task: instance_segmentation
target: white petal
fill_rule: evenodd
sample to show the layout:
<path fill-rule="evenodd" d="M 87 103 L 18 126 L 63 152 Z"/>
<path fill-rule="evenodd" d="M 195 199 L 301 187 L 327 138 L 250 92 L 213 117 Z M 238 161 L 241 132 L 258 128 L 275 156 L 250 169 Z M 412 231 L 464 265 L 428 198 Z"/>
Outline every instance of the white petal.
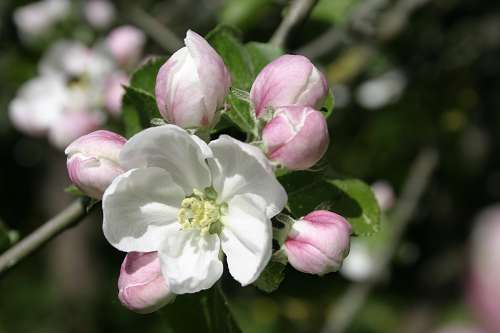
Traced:
<path fill-rule="evenodd" d="M 175 294 L 194 293 L 211 287 L 222 275 L 223 267 L 222 263 L 219 258 L 220 246 L 220 241 L 218 236 L 214 234 L 209 234 L 201 237 L 199 230 L 180 230 L 170 234 L 163 243 L 159 253 L 162 265 L 162 273 L 167 280 L 171 290 Z"/>
<path fill-rule="evenodd" d="M 287 194 L 281 185 L 276 179 L 274 175 L 266 170 L 255 156 L 245 151 L 237 141 L 227 136 L 221 136 L 220 138 L 210 143 L 209 146 L 212 150 L 214 155 L 214 159 L 209 161 L 210 168 L 212 172 L 213 185 L 218 194 L 218 200 L 221 202 L 227 202 L 236 195 L 241 194 L 251 194 L 259 196 L 263 199 L 263 206 L 260 208 L 266 211 L 267 217 L 271 218 L 282 210 L 287 200 Z"/>
<path fill-rule="evenodd" d="M 222 218 L 224 226 L 221 236 L 222 248 L 227 257 L 228 264 L 231 275 L 244 286 L 250 284 L 256 280 L 269 261 L 272 251 L 272 227 L 270 219 L 260 209 L 259 197 L 248 195 L 239 195 L 234 197 L 229 201 L 228 214 Z"/>
<path fill-rule="evenodd" d="M 104 193 L 103 198 L 103 211 L 104 215 L 103 228 L 105 237 L 113 246 L 122 251 L 129 252 L 133 251 L 146 252 L 158 250 L 161 242 L 171 230 L 178 230 L 180 226 L 177 221 L 177 213 L 184 196 L 182 189 L 173 181 L 171 177 L 164 169 L 152 167 L 151 168 L 133 169 L 117 177 Z"/>
<path fill-rule="evenodd" d="M 163 168 L 168 171 L 177 184 L 182 187 L 186 195 L 191 194 L 193 189 L 202 189 L 210 185 L 210 174 L 205 159 L 206 152 L 200 147 L 199 141 L 195 141 L 186 131 L 175 125 L 165 125 L 163 126 L 149 128 L 137 134 L 130 139 L 124 147 L 120 155 L 120 164 L 126 169 L 138 168 L 151 166 Z"/>

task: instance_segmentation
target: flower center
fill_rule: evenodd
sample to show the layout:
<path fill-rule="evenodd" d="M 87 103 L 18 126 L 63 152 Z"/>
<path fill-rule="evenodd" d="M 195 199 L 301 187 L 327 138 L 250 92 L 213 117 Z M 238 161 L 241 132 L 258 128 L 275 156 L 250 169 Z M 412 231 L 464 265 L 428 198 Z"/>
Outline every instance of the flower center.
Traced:
<path fill-rule="evenodd" d="M 192 195 L 186 198 L 181 202 L 181 206 L 178 213 L 179 222 L 183 230 L 192 229 L 197 229 L 203 234 L 211 233 L 209 234 L 219 233 L 221 230 L 221 219 L 225 205 L 216 203 L 216 194 L 214 190 L 208 187 L 205 191 L 194 189 Z"/>

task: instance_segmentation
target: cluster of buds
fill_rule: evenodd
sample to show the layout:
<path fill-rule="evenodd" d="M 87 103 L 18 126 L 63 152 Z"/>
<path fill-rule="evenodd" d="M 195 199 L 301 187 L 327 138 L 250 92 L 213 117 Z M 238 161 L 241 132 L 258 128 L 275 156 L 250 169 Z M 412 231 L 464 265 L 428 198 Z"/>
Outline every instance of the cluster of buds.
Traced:
<path fill-rule="evenodd" d="M 250 93 L 250 98 L 254 106 L 256 118 L 267 120 L 262 132 L 262 138 L 267 156 L 272 161 L 291 170 L 303 170 L 311 167 L 318 162 L 325 153 L 329 143 L 329 138 L 327 124 L 321 112 L 317 111 L 323 104 L 328 93 L 328 86 L 325 78 L 321 72 L 305 57 L 297 55 L 283 55 L 265 66 L 259 74 L 253 84 Z"/>
<path fill-rule="evenodd" d="M 255 146 L 243 143 L 228 137 L 218 139 L 219 143 L 207 145 L 194 135 L 190 144 L 202 150 L 204 155 L 220 158 L 215 152 L 235 144 L 242 155 L 238 156 L 256 162 L 253 168 L 262 168 L 266 177 L 271 176 L 277 188 L 268 195 L 276 196 L 277 207 L 271 206 L 264 209 L 264 213 L 255 212 L 259 217 L 263 214 L 269 218 L 277 214 L 283 207 L 286 201 L 286 194 L 274 177 L 270 161 L 292 170 L 303 170 L 312 167 L 325 153 L 329 140 L 327 125 L 323 114 L 317 110 L 324 102 L 328 89 L 325 78 L 306 57 L 285 55 L 266 66 L 254 82 L 250 95 L 256 118 L 265 123 L 260 134 L 265 153 Z M 156 100 L 160 112 L 167 122 L 184 128 L 208 130 L 215 125 L 231 84 L 231 77 L 222 59 L 204 38 L 189 30 L 185 39 L 186 46 L 175 52 L 159 71 L 156 82 Z M 292 267 L 304 273 L 322 275 L 339 270 L 344 259 L 349 252 L 351 226 L 341 215 L 325 210 L 316 210 L 291 223 L 281 241 L 281 253 L 285 254 Z M 137 145 L 138 139 L 131 138 L 129 142 L 123 137 L 109 131 L 97 131 L 77 139 L 66 148 L 68 171 L 71 181 L 86 194 L 96 199 L 102 199 L 106 207 L 113 204 L 108 197 L 115 195 L 114 200 L 121 199 L 112 192 L 117 191 L 117 184 L 133 174 L 119 162 L 125 160 L 124 155 L 130 155 L 129 143 Z M 122 265 L 118 282 L 119 298 L 123 305 L 139 314 L 152 312 L 173 301 L 175 295 L 187 292 L 192 289 L 189 285 L 180 289 L 177 280 L 167 280 L 168 274 L 173 274 L 179 280 L 182 276 L 165 268 L 165 256 L 161 257 L 162 249 L 130 249 Z M 217 223 L 221 217 L 218 206 L 193 190 L 196 196 L 184 198 L 177 217 L 181 221 L 187 208 L 193 215 L 194 203 L 204 203 L 195 212 L 219 212 L 210 217 Z M 257 272 L 250 274 L 232 259 L 228 259 L 231 274 L 244 275 L 239 281 L 244 285 L 255 281 L 271 254 L 271 235 L 268 242 L 257 246 L 269 246 L 269 255 L 264 256 Z M 167 125 L 161 130 L 147 132 L 159 141 L 156 133 L 171 131 L 180 137 L 181 129 Z M 215 237 L 221 227 L 214 231 L 202 229 L 202 237 Z M 235 200 L 234 206 L 225 207 L 225 212 L 241 205 L 247 209 L 248 204 Z M 223 245 L 224 253 L 234 251 L 242 256 L 237 247 Z M 182 230 L 192 230 L 194 224 L 180 222 Z M 127 63 L 121 56 L 121 49 L 112 51 L 120 62 Z M 154 152 L 147 149 L 139 149 L 140 154 L 146 155 Z M 113 213 L 108 213 L 108 218 L 112 218 Z M 231 174 L 231 170 L 220 170 Z"/>

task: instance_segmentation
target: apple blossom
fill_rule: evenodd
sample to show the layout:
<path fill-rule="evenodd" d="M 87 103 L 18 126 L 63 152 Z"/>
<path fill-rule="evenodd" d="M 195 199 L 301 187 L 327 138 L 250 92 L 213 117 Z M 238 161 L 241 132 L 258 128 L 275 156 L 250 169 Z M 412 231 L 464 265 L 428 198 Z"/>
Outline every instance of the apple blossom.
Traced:
<path fill-rule="evenodd" d="M 76 41 L 64 40 L 54 44 L 43 57 L 39 65 L 40 76 L 26 82 L 21 88 L 9 106 L 9 115 L 14 125 L 21 131 L 30 135 L 46 135 L 51 143 L 57 147 L 63 149 L 71 142 L 80 136 L 96 130 L 105 122 L 106 118 L 103 108 L 105 99 L 104 95 L 107 81 L 115 72 L 115 65 L 106 53 L 98 48 L 91 49 Z"/>
<path fill-rule="evenodd" d="M 123 169 L 119 166 L 119 154 L 126 142 L 126 139 L 119 135 L 109 131 L 99 130 L 83 136 L 74 141 L 66 148 L 65 152 L 68 157 L 67 162 L 68 173 L 71 180 L 75 185 L 88 195 L 97 199 L 101 199 L 104 192 L 111 183 L 115 177 L 123 173 Z"/>
<path fill-rule="evenodd" d="M 216 111 L 223 106 L 224 99 L 229 89 L 231 82 L 230 75 L 222 59 L 203 37 L 188 29 L 185 40 L 186 46 L 175 52 L 160 69 L 157 76 L 155 92 L 159 111 L 168 122 L 185 128 L 196 127 L 210 128 L 217 119 Z"/>
<path fill-rule="evenodd" d="M 87 21 L 95 28 L 100 29 L 104 29 L 110 26 L 115 17 L 116 12 L 115 8 L 111 2 L 107 0 L 89 0 L 85 1 L 84 8 L 84 14 Z"/>
<path fill-rule="evenodd" d="M 269 159 L 292 170 L 303 170 L 311 167 L 320 160 L 328 148 L 329 138 L 326 121 L 321 113 L 309 107 L 293 106 L 275 108 L 274 116 L 265 126 L 262 133 L 262 137 L 266 152 Z"/>
<path fill-rule="evenodd" d="M 327 82 L 324 76 L 306 57 L 298 55 L 283 55 L 265 66 L 258 75 L 253 84 L 250 93 L 250 98 L 254 105 L 257 117 L 264 115 L 266 108 L 271 107 L 288 106 L 292 105 L 313 107 L 312 108 L 320 109 L 328 93 L 328 87 Z"/>
<path fill-rule="evenodd" d="M 323 210 L 319 210 L 310 213 L 293 223 L 289 234 L 283 246 L 289 262 L 294 268 L 302 272 L 312 274 L 322 275 L 339 270 L 341 266 L 342 262 L 349 252 L 350 237 L 352 229 L 350 224 L 341 216 L 332 212 Z"/>
<path fill-rule="evenodd" d="M 134 251 L 143 252 L 158 251 L 163 275 L 168 283 L 171 291 L 176 294 L 191 293 L 210 288 L 221 276 L 223 267 L 220 257 L 221 251 L 226 255 L 229 269 L 232 276 L 243 285 L 248 285 L 256 280 L 270 259 L 272 251 L 272 228 L 270 219 L 281 211 L 287 200 L 286 192 L 273 175 L 262 166 L 264 158 L 254 156 L 262 153 L 254 149 L 244 149 L 248 145 L 225 135 L 208 144 L 175 125 L 165 125 L 147 129 L 133 136 L 125 145 L 120 155 L 120 165 L 129 171 L 116 178 L 103 194 L 103 229 L 106 239 L 119 250 L 129 252 Z"/>
<path fill-rule="evenodd" d="M 12 122 L 15 127 L 26 134 L 35 136 L 44 135 L 48 132 L 51 125 L 59 116 L 61 111 L 68 100 L 68 92 L 63 78 L 59 76 L 39 76 L 24 83 L 18 91 L 16 96 L 11 102 L 9 106 L 9 115 Z"/>
<path fill-rule="evenodd" d="M 133 26 L 125 25 L 116 28 L 111 31 L 106 41 L 108 47 L 111 53 L 118 63 L 125 67 L 129 67 L 137 63 L 141 56 L 146 40 L 145 34 L 139 29 Z"/>
<path fill-rule="evenodd" d="M 475 222 L 470 249 L 470 274 L 467 286 L 467 294 L 469 302 L 476 315 L 488 332 L 496 332 L 500 331 L 500 318 L 498 314 L 500 310 L 500 287 L 498 283 L 500 280 L 500 269 L 498 262 L 500 255 L 500 205 L 496 204 L 487 208 L 480 213 Z"/>
<path fill-rule="evenodd" d="M 146 253 L 136 252 L 129 252 L 125 258 L 121 266 L 118 282 L 119 293 L 118 297 L 120 301 L 124 306 L 133 311 L 144 314 L 153 312 L 167 304 L 172 302 L 175 298 L 174 294 L 170 292 L 168 285 L 161 272 L 160 261 L 157 252 L 150 252 Z"/>
<path fill-rule="evenodd" d="M 70 14 L 71 4 L 69 0 L 41 0 L 43 1 L 34 2 L 18 8 L 14 11 L 13 18 L 22 39 L 28 42 L 34 41 L 38 38 L 49 32 L 55 25 L 57 23 L 61 21 Z"/>

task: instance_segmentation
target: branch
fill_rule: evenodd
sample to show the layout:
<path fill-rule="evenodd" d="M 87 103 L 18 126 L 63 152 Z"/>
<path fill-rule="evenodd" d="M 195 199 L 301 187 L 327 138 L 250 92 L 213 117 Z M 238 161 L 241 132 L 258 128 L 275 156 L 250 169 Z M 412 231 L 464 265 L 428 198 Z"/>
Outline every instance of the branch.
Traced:
<path fill-rule="evenodd" d="M 169 52 L 173 53 L 183 46 L 182 41 L 177 37 L 175 33 L 157 21 L 157 20 L 142 9 L 134 5 L 126 14 L 130 20 L 130 21 L 146 32 L 151 38 L 163 48 Z"/>
<path fill-rule="evenodd" d="M 6 273 L 11 268 L 66 229 L 77 224 L 81 219 L 87 215 L 88 211 L 84 199 L 79 199 L 74 202 L 64 210 L 30 234 L 0 256 L 0 276 Z"/>
<path fill-rule="evenodd" d="M 427 149 L 420 152 L 410 170 L 409 175 L 403 187 L 402 193 L 394 210 L 390 218 L 393 230 L 392 236 L 374 257 L 379 262 L 375 266 L 379 268 L 372 278 L 366 282 L 353 284 L 342 296 L 334 308 L 322 331 L 324 333 L 340 333 L 345 332 L 356 314 L 361 308 L 365 302 L 373 288 L 380 283 L 389 267 L 391 261 L 407 227 L 418 206 L 419 201 L 430 181 L 432 175 L 438 163 L 438 152 L 433 149 Z"/>
<path fill-rule="evenodd" d="M 305 19 L 306 19 L 318 0 L 294 0 L 284 18 L 277 29 L 274 33 L 270 40 L 270 43 L 278 47 L 283 48 L 290 32 L 293 28 Z"/>

